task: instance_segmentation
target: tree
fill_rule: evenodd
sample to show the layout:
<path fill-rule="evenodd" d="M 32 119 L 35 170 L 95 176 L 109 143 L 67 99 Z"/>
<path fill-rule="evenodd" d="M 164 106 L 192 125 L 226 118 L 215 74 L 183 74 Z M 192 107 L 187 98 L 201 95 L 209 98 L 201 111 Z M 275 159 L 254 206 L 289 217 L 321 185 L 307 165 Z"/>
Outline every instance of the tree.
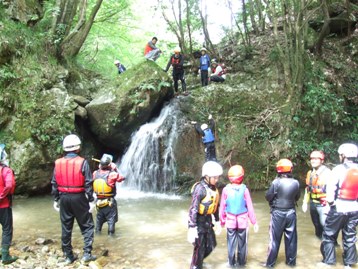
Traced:
<path fill-rule="evenodd" d="M 67 59 L 76 56 L 79 52 L 94 22 L 95 17 L 101 6 L 103 0 L 96 0 L 96 2 L 92 8 L 89 16 L 87 18 L 88 0 L 57 0 L 56 5 L 56 10 L 52 25 L 51 33 L 53 37 L 53 42 L 55 43 L 57 50 L 56 52 L 59 59 Z"/>

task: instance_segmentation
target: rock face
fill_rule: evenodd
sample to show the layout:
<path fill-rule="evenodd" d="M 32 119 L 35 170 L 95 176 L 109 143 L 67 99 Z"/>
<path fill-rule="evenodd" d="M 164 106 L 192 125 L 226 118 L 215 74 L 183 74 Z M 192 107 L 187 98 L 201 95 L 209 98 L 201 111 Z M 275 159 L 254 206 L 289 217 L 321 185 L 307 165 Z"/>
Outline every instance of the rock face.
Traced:
<path fill-rule="evenodd" d="M 150 61 L 146 61 L 121 74 L 120 80 L 119 84 L 112 88 L 100 89 L 92 101 L 85 107 L 87 111 L 91 130 L 97 137 L 99 141 L 108 147 L 118 150 L 122 150 L 127 144 L 132 133 L 144 123 L 148 121 L 154 113 L 164 105 L 162 104 L 174 94 L 171 85 L 171 80 L 167 74 L 156 64 Z"/>
<path fill-rule="evenodd" d="M 16 20 L 28 25 L 33 25 L 43 17 L 43 9 L 41 5 L 42 1 L 34 0 L 19 0 L 7 1 L 5 0 L 4 3 L 5 7 L 7 7 L 7 12 L 12 19 Z"/>

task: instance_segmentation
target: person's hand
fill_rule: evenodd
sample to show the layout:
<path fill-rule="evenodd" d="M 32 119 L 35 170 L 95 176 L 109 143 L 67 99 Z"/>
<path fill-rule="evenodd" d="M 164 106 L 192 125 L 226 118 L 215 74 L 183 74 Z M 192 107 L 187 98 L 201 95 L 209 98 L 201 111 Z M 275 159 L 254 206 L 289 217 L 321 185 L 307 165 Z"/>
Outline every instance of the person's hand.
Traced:
<path fill-rule="evenodd" d="M 198 70 L 198 74 L 202 73 L 201 72 L 200 67 Z"/>
<path fill-rule="evenodd" d="M 195 125 L 197 122 L 195 121 L 191 121 L 191 124 Z"/>
<path fill-rule="evenodd" d="M 259 230 L 259 225 L 256 223 L 253 227 L 255 233 L 257 233 Z"/>
<path fill-rule="evenodd" d="M 220 235 L 222 231 L 222 228 L 219 221 L 215 223 L 214 230 L 216 235 Z"/>
<path fill-rule="evenodd" d="M 117 169 L 117 167 L 115 163 L 111 162 L 110 165 L 111 170 L 116 171 Z"/>
<path fill-rule="evenodd" d="M 307 203 L 303 203 L 302 206 L 302 210 L 305 214 L 307 211 L 307 207 L 308 207 Z"/>
<path fill-rule="evenodd" d="M 212 119 L 212 115 L 210 114 L 208 118 L 210 121 Z"/>
<path fill-rule="evenodd" d="M 91 201 L 93 202 L 89 202 L 89 213 L 91 213 L 91 215 L 94 211 L 96 205 L 95 201 Z"/>
<path fill-rule="evenodd" d="M 60 206 L 58 201 L 54 201 L 53 207 L 55 211 L 59 212 L 60 210 Z"/>
<path fill-rule="evenodd" d="M 193 244 L 195 243 L 195 239 L 198 238 L 198 234 L 197 227 L 189 227 L 187 235 L 187 239 L 189 243 Z"/>
<path fill-rule="evenodd" d="M 328 205 L 328 203 L 324 206 L 323 211 L 323 213 L 327 215 L 329 212 L 331 207 Z"/>

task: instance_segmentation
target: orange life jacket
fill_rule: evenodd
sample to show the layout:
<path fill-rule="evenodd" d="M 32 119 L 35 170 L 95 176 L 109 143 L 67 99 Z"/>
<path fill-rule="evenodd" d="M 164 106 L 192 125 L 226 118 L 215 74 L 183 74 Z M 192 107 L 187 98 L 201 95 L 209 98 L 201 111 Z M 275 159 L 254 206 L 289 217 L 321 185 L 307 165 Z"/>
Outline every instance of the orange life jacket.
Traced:
<path fill-rule="evenodd" d="M 181 57 L 179 56 L 177 59 L 173 54 L 171 61 L 172 65 L 178 65 L 180 62 Z"/>
<path fill-rule="evenodd" d="M 98 198 L 113 197 L 114 195 L 113 188 L 109 185 L 108 181 L 111 179 L 109 177 L 111 176 L 112 172 L 108 170 L 106 171 L 98 170 L 93 173 L 94 182 L 93 183 L 93 188 Z"/>
<path fill-rule="evenodd" d="M 324 167 L 319 173 L 312 174 L 312 170 L 307 173 L 306 182 L 306 184 L 310 193 L 312 199 L 319 199 L 325 197 L 326 197 L 326 193 L 323 190 L 326 184 L 320 176 L 320 174 L 325 171 L 324 170 L 328 168 Z"/>
<path fill-rule="evenodd" d="M 343 181 L 338 193 L 338 198 L 346 200 L 357 200 L 358 198 L 358 167 L 350 167 L 352 168 L 348 168 L 345 179 Z"/>
<path fill-rule="evenodd" d="M 148 43 L 147 43 L 144 49 L 144 56 L 149 52 L 153 50 L 154 49 L 150 47 Z"/>
<path fill-rule="evenodd" d="M 56 176 L 56 180 L 58 187 L 59 192 L 71 193 L 79 193 L 85 191 L 84 185 L 85 181 L 85 177 L 82 173 L 82 166 L 85 159 L 79 156 L 77 156 L 73 158 L 61 158 L 56 160 L 55 165 Z"/>

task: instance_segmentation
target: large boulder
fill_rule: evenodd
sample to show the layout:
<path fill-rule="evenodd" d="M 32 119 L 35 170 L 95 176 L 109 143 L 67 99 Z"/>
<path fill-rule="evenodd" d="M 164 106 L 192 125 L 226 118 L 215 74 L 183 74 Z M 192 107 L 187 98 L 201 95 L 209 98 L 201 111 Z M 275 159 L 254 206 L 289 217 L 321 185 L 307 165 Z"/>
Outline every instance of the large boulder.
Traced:
<path fill-rule="evenodd" d="M 44 13 L 43 9 L 42 4 L 43 1 L 35 0 L 14 0 L 10 1 L 4 0 L 3 3 L 7 9 L 7 12 L 12 19 L 23 23 L 29 25 L 33 25 L 43 17 Z"/>
<path fill-rule="evenodd" d="M 170 98 L 173 94 L 173 90 L 171 86 L 171 78 L 154 62 L 148 60 L 137 65 L 120 75 L 118 84 L 109 88 L 104 88 L 100 89 L 95 97 L 86 107 L 88 115 L 90 127 L 92 131 L 100 142 L 113 149 L 122 150 L 127 146 L 133 132 L 152 117 L 162 107 L 164 102 Z"/>

